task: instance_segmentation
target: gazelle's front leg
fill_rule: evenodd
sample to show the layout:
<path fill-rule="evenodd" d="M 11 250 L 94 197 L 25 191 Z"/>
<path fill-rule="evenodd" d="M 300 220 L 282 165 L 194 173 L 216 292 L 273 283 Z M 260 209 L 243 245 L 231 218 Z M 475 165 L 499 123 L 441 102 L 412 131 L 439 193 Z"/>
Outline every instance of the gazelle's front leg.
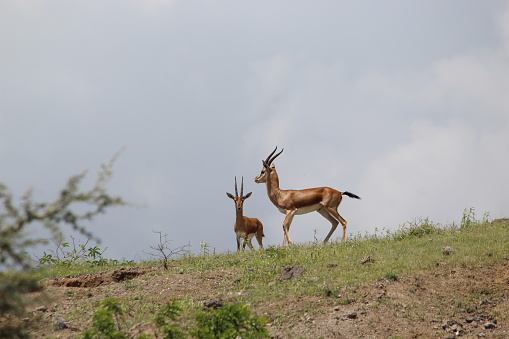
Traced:
<path fill-rule="evenodd" d="M 283 223 L 284 239 L 281 247 L 285 247 L 285 243 L 287 243 L 289 247 L 290 245 L 291 247 L 292 243 L 289 236 L 289 229 L 291 225 L 294 216 L 295 210 L 290 210 L 286 211 L 286 216 Z"/>
<path fill-rule="evenodd" d="M 254 248 L 251 241 L 252 240 L 247 234 L 244 240 L 244 249 L 245 247 L 246 243 L 248 247 L 252 250 L 254 250 Z"/>
<path fill-rule="evenodd" d="M 237 234 L 236 234 L 237 250 L 237 252 L 240 251 L 241 244 L 240 241 L 241 237 Z"/>

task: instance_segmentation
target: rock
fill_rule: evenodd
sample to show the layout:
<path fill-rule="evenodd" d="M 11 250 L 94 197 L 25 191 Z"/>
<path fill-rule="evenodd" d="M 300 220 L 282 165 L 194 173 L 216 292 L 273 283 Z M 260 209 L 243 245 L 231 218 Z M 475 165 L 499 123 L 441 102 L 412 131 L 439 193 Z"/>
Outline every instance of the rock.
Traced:
<path fill-rule="evenodd" d="M 213 298 L 215 299 L 211 299 L 203 301 L 203 304 L 204 308 L 212 308 L 217 309 L 223 306 L 223 303 L 221 299 Z"/>
<path fill-rule="evenodd" d="M 55 320 L 55 326 L 57 330 L 60 330 L 65 329 L 70 327 L 68 325 L 61 316 L 57 316 Z"/>
<path fill-rule="evenodd" d="M 36 308 L 35 312 L 45 312 L 49 309 L 48 308 L 47 306 L 41 306 L 37 308 Z"/>
<path fill-rule="evenodd" d="M 465 319 L 466 322 L 469 323 L 473 323 L 471 322 L 475 321 L 475 317 L 471 316 L 467 316 Z"/>
<path fill-rule="evenodd" d="M 303 267 L 295 266 L 288 266 L 283 268 L 280 279 L 281 278 L 283 280 L 288 280 L 292 278 L 296 277 L 302 274 L 304 270 L 304 268 Z"/>
<path fill-rule="evenodd" d="M 488 322 L 483 325 L 485 329 L 493 329 L 497 327 L 498 326 L 494 323 L 492 322 Z"/>
<path fill-rule="evenodd" d="M 443 254 L 448 255 L 452 254 L 457 252 L 457 250 L 449 246 L 447 246 L 442 249 Z"/>
<path fill-rule="evenodd" d="M 356 312 L 352 312 L 348 314 L 347 313 L 346 318 L 351 319 L 355 319 L 357 318 L 357 314 Z"/>
<path fill-rule="evenodd" d="M 360 264 L 373 263 L 376 261 L 369 255 L 366 255 L 368 256 L 363 257 L 360 262 L 362 263 Z"/>

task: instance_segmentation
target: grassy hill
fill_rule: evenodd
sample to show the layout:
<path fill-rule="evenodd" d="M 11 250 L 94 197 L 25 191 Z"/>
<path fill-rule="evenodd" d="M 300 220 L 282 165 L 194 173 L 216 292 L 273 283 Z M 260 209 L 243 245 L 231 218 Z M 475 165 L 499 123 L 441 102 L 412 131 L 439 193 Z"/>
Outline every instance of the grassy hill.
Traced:
<path fill-rule="evenodd" d="M 58 265 L 33 270 L 29 274 L 38 278 L 45 287 L 43 293 L 33 293 L 30 314 L 23 319 L 3 319 L 2 322 L 24 321 L 33 338 L 75 337 L 94 326 L 94 316 L 106 298 L 115 298 L 120 311 L 113 317 L 116 331 L 135 338 L 163 338 L 162 325 L 156 325 L 155 317 L 168 302 L 175 302 L 182 310 L 175 321 L 168 318 L 167 324 L 177 324 L 186 333 L 195 326 L 196 315 L 204 312 L 204 305 L 246 305 L 252 316 L 264 317 L 269 334 L 275 338 L 329 338 L 333 337 L 364 338 L 468 337 L 509 338 L 509 219 L 477 221 L 467 214 L 458 225 L 436 225 L 426 219 L 405 224 L 395 232 L 384 231 L 374 234 L 359 235 L 344 242 L 296 244 L 290 248 L 270 247 L 264 250 L 217 254 L 205 253 L 168 261 L 168 268 L 164 269 L 159 261 L 92 266 L 86 264 Z"/>

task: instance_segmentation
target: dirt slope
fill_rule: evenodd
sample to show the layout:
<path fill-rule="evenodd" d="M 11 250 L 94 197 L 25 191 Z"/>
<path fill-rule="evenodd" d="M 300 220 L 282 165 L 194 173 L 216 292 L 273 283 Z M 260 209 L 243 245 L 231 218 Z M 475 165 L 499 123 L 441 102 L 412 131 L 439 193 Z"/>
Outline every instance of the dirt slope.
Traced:
<path fill-rule="evenodd" d="M 338 295 L 294 296 L 262 303 L 252 306 L 254 311 L 270 320 L 268 326 L 273 338 L 462 338 L 509 338 L 509 263 L 495 266 L 454 269 L 440 266 L 435 272 L 415 275 L 394 280 L 383 280 L 354 287 L 344 287 Z M 235 273 L 223 270 L 186 274 L 168 274 L 157 269 L 129 268 L 70 278 L 48 280 L 44 282 L 47 294 L 51 296 L 51 300 L 44 299 L 32 309 L 31 316 L 22 320 L 32 326 L 31 334 L 35 338 L 72 338 L 90 325 L 93 312 L 86 313 L 77 320 L 68 321 L 81 303 L 93 304 L 107 296 L 122 298 L 132 298 L 142 290 L 146 294 L 159 295 L 161 299 L 182 298 L 188 295 L 203 301 L 212 298 L 228 299 L 229 295 L 224 289 L 223 279 L 231 280 Z M 151 334 L 151 325 L 144 321 L 133 325 L 128 331 L 133 337 L 141 333 Z M 132 279 L 129 284 L 120 282 L 126 279 Z"/>

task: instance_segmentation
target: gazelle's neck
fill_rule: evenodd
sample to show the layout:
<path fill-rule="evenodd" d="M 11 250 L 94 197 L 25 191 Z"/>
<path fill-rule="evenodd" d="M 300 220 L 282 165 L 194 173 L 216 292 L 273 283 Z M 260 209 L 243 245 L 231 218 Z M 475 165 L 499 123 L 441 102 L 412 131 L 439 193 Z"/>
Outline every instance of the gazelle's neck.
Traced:
<path fill-rule="evenodd" d="M 279 186 L 279 180 L 278 175 L 275 168 L 273 168 L 271 172 L 270 169 L 267 173 L 267 179 L 266 183 L 267 193 L 271 201 L 276 205 L 277 205 L 277 201 L 280 189 Z"/>
<path fill-rule="evenodd" d="M 244 223 L 243 209 L 239 210 L 236 207 L 236 224 L 239 225 L 243 225 Z"/>

